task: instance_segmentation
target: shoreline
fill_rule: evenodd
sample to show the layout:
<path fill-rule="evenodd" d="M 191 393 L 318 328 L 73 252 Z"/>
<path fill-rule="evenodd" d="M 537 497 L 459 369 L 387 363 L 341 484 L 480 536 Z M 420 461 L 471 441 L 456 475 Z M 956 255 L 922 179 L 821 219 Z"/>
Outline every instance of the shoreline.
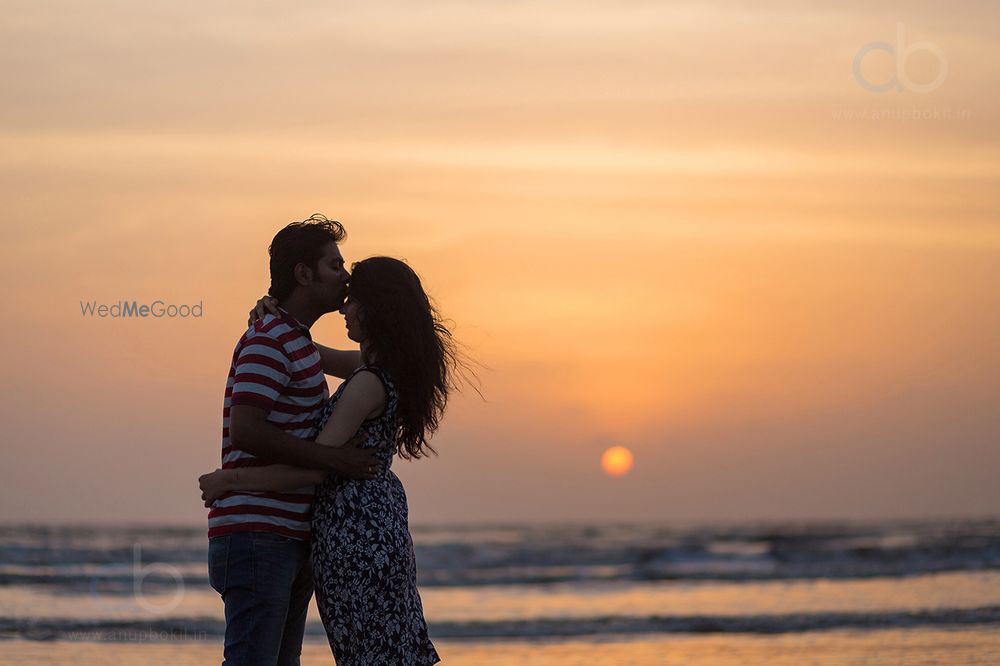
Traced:
<path fill-rule="evenodd" d="M 1000 633 L 995 625 L 928 630 L 923 628 L 860 631 L 834 630 L 775 635 L 709 635 L 687 634 L 624 636 L 605 635 L 590 639 L 484 640 L 467 641 L 435 640 L 444 664 L 474 664 L 480 666 L 570 666 L 587 664 L 594 666 L 738 666 L 797 666 L 804 663 L 832 665 L 947 663 L 951 666 L 968 666 L 990 662 L 1000 655 Z M 16 639 L 0 641 L 6 660 L 27 666 L 114 666 L 137 663 L 170 663 L 176 666 L 193 666 L 221 659 L 221 640 L 154 643 L 105 643 L 81 641 L 33 641 Z M 314 637 L 303 644 L 303 666 L 334 663 L 327 645 Z"/>

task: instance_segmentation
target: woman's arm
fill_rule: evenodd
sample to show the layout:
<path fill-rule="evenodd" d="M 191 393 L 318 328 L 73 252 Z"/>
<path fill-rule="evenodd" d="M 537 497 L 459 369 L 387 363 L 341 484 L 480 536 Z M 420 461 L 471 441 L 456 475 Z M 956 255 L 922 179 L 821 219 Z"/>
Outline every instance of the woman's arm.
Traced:
<path fill-rule="evenodd" d="M 338 350 L 316 343 L 321 359 L 321 365 L 325 374 L 339 377 L 346 378 L 362 364 L 360 350 Z M 273 297 L 266 295 L 257 301 L 257 305 L 249 312 L 248 325 L 252 325 L 256 320 L 261 319 L 268 313 L 276 316 L 279 315 L 278 307 L 279 301 Z"/>
<path fill-rule="evenodd" d="M 361 371 L 354 375 L 347 384 L 338 400 L 326 425 L 316 438 L 318 444 L 338 447 L 342 446 L 352 439 L 366 420 L 380 415 L 386 406 L 387 395 L 380 379 L 371 371 Z"/>
<path fill-rule="evenodd" d="M 340 350 L 328 347 L 318 343 L 314 343 L 320 354 L 322 367 L 325 374 L 342 378 L 346 378 L 362 364 L 361 354 L 360 350 Z"/>
<path fill-rule="evenodd" d="M 208 507 L 224 493 L 240 490 L 280 491 L 321 483 L 328 473 L 324 470 L 309 469 L 285 465 L 266 465 L 268 466 L 218 469 L 199 478 L 203 499 Z M 364 371 L 356 374 L 348 383 L 336 404 L 327 424 L 317 437 L 316 443 L 328 446 L 340 447 L 349 442 L 358 432 L 365 420 L 380 415 L 385 408 L 387 396 L 381 381 L 373 372 Z M 376 465 L 371 465 L 368 472 L 374 472 Z"/>
<path fill-rule="evenodd" d="M 322 470 L 303 468 L 286 465 L 269 465 L 265 466 L 219 469 L 198 478 L 205 506 L 210 507 L 214 501 L 226 493 L 236 491 L 283 491 L 321 483 L 328 473 Z"/>

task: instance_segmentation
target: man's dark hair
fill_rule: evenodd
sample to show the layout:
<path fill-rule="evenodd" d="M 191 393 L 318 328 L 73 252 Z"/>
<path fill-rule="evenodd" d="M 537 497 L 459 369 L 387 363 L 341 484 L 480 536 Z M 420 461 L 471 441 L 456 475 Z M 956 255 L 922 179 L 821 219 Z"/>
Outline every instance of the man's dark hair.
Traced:
<path fill-rule="evenodd" d="M 288 297 L 293 291 L 297 284 L 294 273 L 295 267 L 301 262 L 315 271 L 324 249 L 330 242 L 341 243 L 346 237 L 346 232 L 341 223 L 327 218 L 318 212 L 305 220 L 290 223 L 275 235 L 269 247 L 271 281 L 268 293 L 280 301 Z"/>

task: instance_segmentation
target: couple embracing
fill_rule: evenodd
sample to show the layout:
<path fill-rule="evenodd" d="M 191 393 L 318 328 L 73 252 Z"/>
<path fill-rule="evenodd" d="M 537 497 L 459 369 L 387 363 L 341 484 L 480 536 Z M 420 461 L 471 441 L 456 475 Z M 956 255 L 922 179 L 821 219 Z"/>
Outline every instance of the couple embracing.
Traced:
<path fill-rule="evenodd" d="M 223 415 L 222 468 L 199 478 L 203 499 L 209 507 L 209 580 L 224 601 L 226 624 L 224 665 L 298 664 L 309 603 L 313 591 L 337 666 L 430 665 L 440 660 L 428 634 L 416 583 L 416 568 L 404 489 L 391 468 L 393 457 L 420 458 L 433 450 L 427 442 L 439 424 L 460 363 L 453 339 L 425 293 L 417 274 L 402 261 L 385 257 L 366 258 L 347 271 L 339 246 L 346 236 L 343 226 L 318 214 L 280 230 L 269 247 L 271 286 L 252 313 L 249 328 L 236 345 L 226 389 Z M 323 314 L 338 310 L 345 318 L 348 336 L 360 350 L 335 350 L 313 342 L 309 329 Z M 345 380 L 330 397 L 324 373 Z"/>

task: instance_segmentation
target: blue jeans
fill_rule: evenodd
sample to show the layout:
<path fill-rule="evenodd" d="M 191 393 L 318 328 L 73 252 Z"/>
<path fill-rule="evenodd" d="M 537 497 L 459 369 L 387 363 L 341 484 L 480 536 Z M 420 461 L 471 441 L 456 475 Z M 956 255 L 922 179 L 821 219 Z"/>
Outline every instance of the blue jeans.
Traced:
<path fill-rule="evenodd" d="M 313 593 L 313 580 L 310 565 L 310 543 L 268 532 L 239 532 L 211 538 L 209 542 L 209 582 L 222 597 L 225 608 L 226 630 L 223 666 L 295 666 L 299 663 L 308 606 Z"/>

